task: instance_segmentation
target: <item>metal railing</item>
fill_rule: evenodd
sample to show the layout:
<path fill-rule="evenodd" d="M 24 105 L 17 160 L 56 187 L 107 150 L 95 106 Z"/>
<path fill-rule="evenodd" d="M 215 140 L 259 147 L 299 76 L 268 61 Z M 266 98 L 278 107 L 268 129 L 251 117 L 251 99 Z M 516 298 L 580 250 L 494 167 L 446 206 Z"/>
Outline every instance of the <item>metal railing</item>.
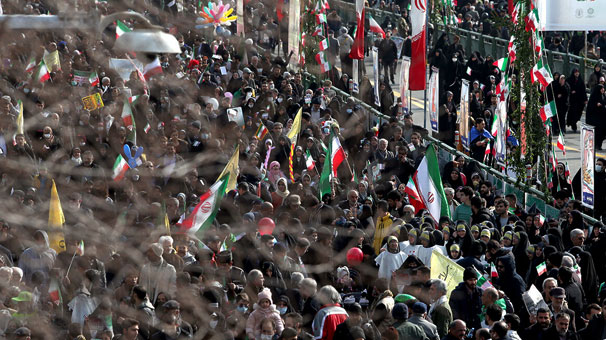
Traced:
<path fill-rule="evenodd" d="M 461 38 L 460 42 L 464 48 L 467 58 L 475 51 L 478 51 L 482 56 L 491 55 L 495 60 L 508 55 L 508 41 L 497 37 L 489 36 L 476 32 L 466 30 L 456 27 L 449 26 L 447 31 L 445 26 L 440 23 L 434 30 L 434 35 L 436 38 L 446 32 L 457 35 Z M 546 49 L 545 52 L 547 60 L 552 72 L 557 72 L 569 76 L 574 68 L 578 68 L 586 82 L 593 71 L 593 67 L 598 63 L 598 60 L 583 57 L 567 53 L 556 52 Z M 333 0 L 331 3 L 332 9 L 336 9 L 343 22 L 348 23 L 356 21 L 355 3 L 339 0 Z M 366 9 L 381 26 L 387 18 L 395 26 L 402 17 L 392 12 L 367 7 Z"/>
<path fill-rule="evenodd" d="M 547 206 L 553 202 L 553 198 L 546 196 L 544 192 L 540 191 L 533 187 L 518 181 L 482 163 L 477 161 L 447 144 L 429 135 L 425 139 L 433 143 L 440 149 L 456 157 L 460 156 L 465 158 L 466 162 L 474 162 L 483 171 L 496 179 L 502 181 L 502 191 L 506 194 L 515 193 L 518 198 L 518 201 L 526 206 L 527 201 L 531 201 L 534 203 L 542 203 Z M 356 104 L 360 105 L 369 112 L 369 120 L 373 115 L 379 120 L 388 120 L 392 117 L 383 114 L 370 105 L 351 95 L 333 86 L 332 88 L 343 101 L 349 98 L 353 98 Z M 306 82 L 317 81 L 314 75 L 305 72 L 303 75 Z M 589 215 L 582 214 L 586 222 L 592 225 L 598 221 Z M 511 188 L 514 188 L 520 192 L 508 192 L 507 185 Z M 542 210 L 538 206 L 537 208 L 549 217 L 554 217 L 546 214 L 546 206 Z"/>

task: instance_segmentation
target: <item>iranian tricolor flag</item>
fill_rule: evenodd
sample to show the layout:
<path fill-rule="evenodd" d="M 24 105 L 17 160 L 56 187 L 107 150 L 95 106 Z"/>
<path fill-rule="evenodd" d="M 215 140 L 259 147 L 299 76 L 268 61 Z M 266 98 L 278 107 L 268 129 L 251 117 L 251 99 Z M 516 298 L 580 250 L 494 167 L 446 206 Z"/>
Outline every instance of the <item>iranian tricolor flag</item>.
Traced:
<path fill-rule="evenodd" d="M 320 179 L 319 186 L 319 192 L 320 198 L 327 194 L 332 194 L 331 179 L 336 176 L 338 167 L 345 159 L 345 153 L 341 145 L 337 136 L 331 133 L 330 137 L 331 139 L 326 150 L 327 155 L 324 162 Z"/>
<path fill-rule="evenodd" d="M 512 35 L 508 44 L 508 55 L 512 62 L 515 61 L 516 57 L 516 51 L 515 36 Z"/>
<path fill-rule="evenodd" d="M 426 89 L 426 22 L 427 0 L 415 0 L 410 12 L 411 24 L 411 31 L 412 40 L 411 47 L 412 51 L 411 60 L 411 64 L 409 74 L 409 90 L 413 91 Z"/>
<path fill-rule="evenodd" d="M 151 131 L 151 126 L 148 122 L 144 128 L 144 131 L 146 134 L 149 133 L 150 129 Z"/>
<path fill-rule="evenodd" d="M 369 15 L 369 25 L 370 31 L 381 35 L 382 38 L 385 38 L 385 33 L 378 23 Z"/>
<path fill-rule="evenodd" d="M 440 217 L 445 216 L 450 217 L 450 212 L 442 184 L 438 162 L 434 147 L 431 143 L 427 148 L 426 154 L 414 174 L 413 178 L 421 198 L 421 199 L 429 211 L 431 216 L 435 221 L 439 221 Z"/>
<path fill-rule="evenodd" d="M 322 25 L 317 25 L 319 26 L 316 26 L 315 30 L 312 34 L 312 36 L 322 35 L 323 27 Z"/>
<path fill-rule="evenodd" d="M 539 277 L 540 276 L 548 271 L 547 270 L 546 264 L 547 263 L 543 262 L 536 266 L 537 273 Z"/>
<path fill-rule="evenodd" d="M 512 13 L 511 14 L 511 18 L 514 25 L 517 25 L 518 21 L 519 13 L 520 13 L 522 4 L 518 1 L 513 9 Z"/>
<path fill-rule="evenodd" d="M 307 150 L 306 153 L 305 157 L 307 170 L 310 171 L 315 167 L 315 161 L 311 155 L 309 150 Z"/>
<path fill-rule="evenodd" d="M 229 175 L 225 175 L 215 182 L 207 192 L 201 196 L 199 202 L 189 216 L 180 223 L 176 225 L 180 227 L 180 231 L 192 235 L 199 234 L 196 236 L 200 237 L 199 232 L 202 232 L 208 228 L 214 220 L 221 202 L 225 193 L 229 178 Z"/>
<path fill-rule="evenodd" d="M 408 196 L 409 203 L 415 208 L 415 212 L 417 212 L 421 210 L 421 209 L 425 209 L 425 205 L 421 199 L 416 186 L 412 178 L 410 176 L 407 184 L 405 188 L 405 192 Z"/>
<path fill-rule="evenodd" d="M 330 153 L 331 161 L 331 167 L 333 176 L 337 176 L 337 172 L 338 168 L 345 159 L 346 157 L 345 152 L 343 148 L 340 143 L 338 136 L 333 136 L 329 149 Z"/>
<path fill-rule="evenodd" d="M 544 124 L 550 117 L 551 117 L 555 116 L 557 112 L 555 101 L 550 101 L 548 104 L 540 108 L 540 116 Z"/>
<path fill-rule="evenodd" d="M 93 86 L 98 86 L 100 82 L 98 75 L 94 70 L 90 75 L 88 80 L 92 87 Z"/>
<path fill-rule="evenodd" d="M 507 67 L 509 58 L 507 57 L 499 59 L 493 63 L 493 66 L 497 66 L 502 72 L 506 72 L 505 71 Z"/>
<path fill-rule="evenodd" d="M 560 133 L 558 137 L 557 144 L 557 148 L 561 150 L 564 154 L 565 155 L 566 153 L 565 149 L 563 136 L 561 132 Z"/>
<path fill-rule="evenodd" d="M 491 277 L 493 278 L 497 278 L 499 277 L 498 272 L 496 268 L 494 263 L 492 261 L 491 264 Z"/>
<path fill-rule="evenodd" d="M 365 21 L 365 15 L 364 0 L 356 0 L 356 32 L 354 36 L 354 42 L 351 48 L 349 55 L 350 59 L 364 59 L 364 49 L 365 31 L 364 27 Z"/>
<path fill-rule="evenodd" d="M 535 33 L 534 39 L 535 51 L 537 54 L 539 58 L 541 58 L 543 54 L 543 50 L 545 49 L 544 42 L 543 38 L 540 35 L 538 31 Z"/>
<path fill-rule="evenodd" d="M 255 134 L 255 137 L 260 141 L 262 141 L 269 132 L 269 131 L 263 123 L 260 123 L 260 124 Z"/>
<path fill-rule="evenodd" d="M 118 39 L 123 34 L 131 31 L 131 29 L 122 22 L 119 19 L 116 23 L 116 39 Z"/>
<path fill-rule="evenodd" d="M 30 73 L 33 72 L 36 66 L 36 59 L 35 57 L 31 57 L 25 69 L 26 73 Z"/>
<path fill-rule="evenodd" d="M 132 110 L 129 102 L 125 101 L 123 105 L 123 107 L 121 117 L 125 126 L 130 129 L 132 129 L 134 120 Z"/>
<path fill-rule="evenodd" d="M 494 137 L 496 137 L 498 133 L 498 116 L 495 112 L 493 115 L 493 118 L 491 124 L 491 135 Z"/>
<path fill-rule="evenodd" d="M 539 17 L 537 9 L 535 8 L 529 13 L 525 19 L 526 27 L 525 26 L 526 31 L 530 31 L 535 32 L 539 27 Z"/>
<path fill-rule="evenodd" d="M 49 283 L 48 291 L 50 299 L 56 306 L 59 306 L 61 302 L 62 298 L 61 296 L 60 287 L 56 279 L 51 279 Z"/>
<path fill-rule="evenodd" d="M 153 76 L 157 74 L 161 74 L 163 72 L 162 69 L 159 58 L 156 57 L 155 60 L 145 66 L 143 70 L 143 74 L 146 81 L 150 79 Z"/>
<path fill-rule="evenodd" d="M 50 78 L 50 74 L 46 65 L 42 59 L 39 64 L 37 72 L 34 79 L 36 79 L 38 82 L 43 83 L 49 80 Z"/>
<path fill-rule="evenodd" d="M 326 13 L 321 13 L 316 15 L 316 23 L 318 24 L 327 23 Z"/>
<path fill-rule="evenodd" d="M 140 95 L 134 95 L 136 96 L 132 96 L 128 98 L 129 103 L 132 104 L 134 103 L 139 99 Z"/>
<path fill-rule="evenodd" d="M 319 49 L 320 51 L 324 51 L 328 49 L 329 45 L 328 39 L 326 38 L 321 41 L 320 41 L 319 45 Z"/>
<path fill-rule="evenodd" d="M 113 166 L 112 175 L 112 179 L 117 182 L 123 179 L 128 169 L 130 168 L 126 160 L 123 158 L 121 154 L 116 158 L 116 160 Z"/>
<path fill-rule="evenodd" d="M 531 74 L 531 79 L 532 83 L 539 82 L 543 88 L 547 87 L 553 80 L 550 70 L 545 66 L 543 64 L 541 60 L 539 60 L 537 64 L 533 67 Z"/>
<path fill-rule="evenodd" d="M 329 63 L 324 54 L 324 52 L 318 52 L 320 53 L 316 54 L 315 58 L 321 69 L 321 73 L 324 73 L 329 71 L 331 67 L 330 63 Z"/>

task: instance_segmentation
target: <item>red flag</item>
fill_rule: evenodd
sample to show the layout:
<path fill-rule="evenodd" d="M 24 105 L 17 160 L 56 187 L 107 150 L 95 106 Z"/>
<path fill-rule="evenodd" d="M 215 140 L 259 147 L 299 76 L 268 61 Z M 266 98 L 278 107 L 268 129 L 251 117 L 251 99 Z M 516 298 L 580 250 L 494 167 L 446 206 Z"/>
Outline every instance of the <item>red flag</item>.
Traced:
<path fill-rule="evenodd" d="M 278 21 L 280 22 L 283 20 L 284 16 L 284 14 L 282 10 L 283 6 L 284 0 L 278 0 L 276 5 L 277 17 Z"/>
<path fill-rule="evenodd" d="M 356 0 L 357 23 L 356 34 L 354 38 L 354 43 L 352 46 L 349 56 L 352 59 L 364 59 L 364 47 L 365 31 L 364 27 L 365 17 L 364 0 Z"/>
<path fill-rule="evenodd" d="M 409 90 L 422 90 L 426 89 L 426 0 L 414 0 L 410 14 L 412 27 L 412 42 L 411 46 L 412 50 L 412 55 L 409 76 Z"/>

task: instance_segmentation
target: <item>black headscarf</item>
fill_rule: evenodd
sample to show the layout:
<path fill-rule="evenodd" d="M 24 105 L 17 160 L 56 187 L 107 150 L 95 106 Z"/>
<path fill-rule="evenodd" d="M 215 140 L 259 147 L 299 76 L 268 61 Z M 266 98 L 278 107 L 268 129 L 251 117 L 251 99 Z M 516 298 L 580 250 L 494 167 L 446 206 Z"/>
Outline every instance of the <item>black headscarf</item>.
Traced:
<path fill-rule="evenodd" d="M 577 262 L 581 269 L 581 276 L 582 286 L 585 292 L 588 304 L 597 302 L 598 292 L 598 288 L 599 284 L 598 279 L 597 272 L 594 265 L 593 259 L 590 253 L 582 250 L 582 248 L 575 246 L 568 251 L 577 258 Z"/>

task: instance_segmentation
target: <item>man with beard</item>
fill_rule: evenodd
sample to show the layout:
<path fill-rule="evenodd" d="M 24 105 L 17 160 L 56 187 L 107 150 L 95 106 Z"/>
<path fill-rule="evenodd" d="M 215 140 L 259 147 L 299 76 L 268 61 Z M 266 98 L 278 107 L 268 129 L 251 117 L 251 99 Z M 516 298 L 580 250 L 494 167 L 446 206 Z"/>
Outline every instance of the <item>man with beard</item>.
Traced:
<path fill-rule="evenodd" d="M 170 300 L 162 305 L 163 312 L 159 328 L 160 330 L 153 335 L 150 339 L 152 340 L 179 339 L 187 339 L 192 338 L 193 330 L 191 325 L 181 319 L 180 310 L 180 304 L 174 300 Z"/>
<path fill-rule="evenodd" d="M 551 318 L 549 310 L 546 308 L 539 308 L 536 313 L 536 323 L 525 330 L 522 335 L 522 340 L 531 340 L 542 339 L 545 332 L 549 329 L 551 322 Z"/>
<path fill-rule="evenodd" d="M 577 334 L 568 329 L 571 322 L 570 315 L 563 313 L 558 313 L 555 317 L 555 324 L 550 328 L 543 334 L 543 339 L 549 339 L 572 340 L 579 340 Z"/>

